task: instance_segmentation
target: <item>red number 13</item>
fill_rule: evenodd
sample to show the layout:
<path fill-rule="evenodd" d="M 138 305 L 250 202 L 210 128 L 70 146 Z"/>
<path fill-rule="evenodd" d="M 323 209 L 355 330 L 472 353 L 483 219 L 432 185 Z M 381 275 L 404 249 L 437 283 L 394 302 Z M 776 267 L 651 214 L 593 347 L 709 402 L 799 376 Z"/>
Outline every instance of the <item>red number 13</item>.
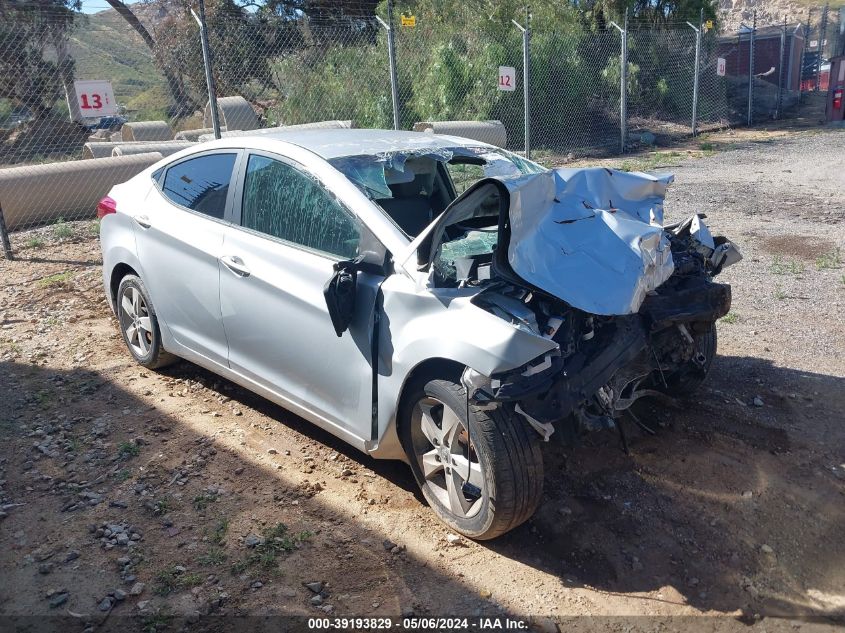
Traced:
<path fill-rule="evenodd" d="M 92 100 L 93 104 L 89 104 L 88 94 L 81 94 L 82 108 L 85 109 L 100 109 L 102 105 L 101 95 L 95 93 L 91 95 Z"/>

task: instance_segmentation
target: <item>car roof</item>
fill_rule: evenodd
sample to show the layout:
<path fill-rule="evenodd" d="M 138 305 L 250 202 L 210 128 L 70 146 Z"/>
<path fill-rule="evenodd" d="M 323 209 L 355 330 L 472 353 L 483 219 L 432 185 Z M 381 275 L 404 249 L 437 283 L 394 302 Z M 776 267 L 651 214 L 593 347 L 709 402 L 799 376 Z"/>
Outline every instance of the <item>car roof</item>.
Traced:
<path fill-rule="evenodd" d="M 254 139 L 269 140 L 274 139 L 294 144 L 311 151 L 327 160 L 346 156 L 369 155 L 406 151 L 434 151 L 457 147 L 494 147 L 485 143 L 464 138 L 419 132 L 373 129 L 334 129 L 293 130 L 244 136 L 240 140 Z"/>

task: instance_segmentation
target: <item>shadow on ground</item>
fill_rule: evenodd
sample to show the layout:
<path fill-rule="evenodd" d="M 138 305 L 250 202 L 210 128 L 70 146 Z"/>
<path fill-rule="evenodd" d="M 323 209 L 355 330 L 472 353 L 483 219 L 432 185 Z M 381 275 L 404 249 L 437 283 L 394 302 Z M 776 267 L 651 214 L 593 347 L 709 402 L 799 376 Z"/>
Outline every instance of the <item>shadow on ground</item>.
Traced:
<path fill-rule="evenodd" d="M 386 535 L 363 518 L 361 498 L 331 496 L 313 483 L 326 472 L 309 477 L 298 462 L 275 469 L 246 453 L 235 435 L 198 433 L 197 415 L 169 416 L 119 386 L 120 379 L 104 371 L 62 371 L 4 362 L 0 368 L 7 497 L 27 504 L 11 511 L 0 537 L 0 560 L 6 579 L 0 592 L 0 613 L 11 614 L 52 613 L 43 597 L 48 588 L 68 588 L 65 610 L 96 621 L 136 614 L 129 599 L 105 615 L 96 608 L 103 596 L 125 584 L 115 561 L 126 549 L 104 550 L 86 526 L 118 521 L 130 524 L 144 536 L 133 551 L 141 555 L 134 572 L 153 589 L 161 572 L 181 564 L 197 576 L 197 587 L 155 597 L 133 621 L 142 623 L 163 613 L 319 615 L 302 583 L 318 579 L 329 584 L 325 602 L 342 614 L 496 614 L 500 608 L 459 577 L 409 553 L 391 553 L 381 544 Z M 714 379 L 698 399 L 673 409 L 643 406 L 639 416 L 657 432 L 653 437 L 629 427 L 630 455 L 622 453 L 616 435 L 597 436 L 575 449 L 546 445 L 546 495 L 542 506 L 532 521 L 483 548 L 561 579 L 562 587 L 591 589 L 599 595 L 623 595 L 652 603 L 650 613 L 675 604 L 737 615 L 840 616 L 845 554 L 837 544 L 845 530 L 842 480 L 824 466 L 842 457 L 842 429 L 820 445 L 813 442 L 820 423 L 841 412 L 845 380 L 778 368 L 758 359 L 727 356 L 718 360 Z M 290 413 L 189 363 L 163 371 L 163 378 L 201 380 L 214 393 L 257 411 L 344 457 L 351 466 L 373 471 L 390 485 L 419 496 L 406 465 L 372 460 Z M 234 576 L 228 568 L 248 556 L 241 538 L 281 522 L 294 533 L 306 530 L 313 535 L 270 568 L 249 566 Z M 735 376 L 765 377 L 764 408 L 742 406 L 734 401 L 744 382 Z M 208 540 L 222 516 L 228 522 L 228 535 L 218 553 Z M 200 511 L 195 500 L 210 490 L 226 490 Z M 119 456 L 127 441 L 140 447 L 137 457 Z M 170 507 L 154 513 L 149 502 L 169 499 Z M 81 491 L 103 496 L 95 505 L 81 497 Z M 80 552 L 80 558 L 62 563 L 68 548 Z M 53 562 L 49 574 L 38 573 L 38 563 Z M 401 522 L 404 510 L 385 507 Z"/>

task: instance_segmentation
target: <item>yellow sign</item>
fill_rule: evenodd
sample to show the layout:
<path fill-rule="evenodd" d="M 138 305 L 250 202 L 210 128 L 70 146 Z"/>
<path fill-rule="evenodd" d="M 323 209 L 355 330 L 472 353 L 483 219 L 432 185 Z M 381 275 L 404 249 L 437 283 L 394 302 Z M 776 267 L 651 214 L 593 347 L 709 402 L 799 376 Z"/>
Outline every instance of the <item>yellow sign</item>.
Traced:
<path fill-rule="evenodd" d="M 416 17 L 413 15 L 409 15 L 407 16 L 403 14 L 400 17 L 400 25 L 403 27 L 415 27 L 416 23 Z"/>
<path fill-rule="evenodd" d="M 705 23 L 705 31 L 709 31 L 709 30 L 713 29 L 714 23 L 713 25 L 713 20 L 707 20 Z"/>

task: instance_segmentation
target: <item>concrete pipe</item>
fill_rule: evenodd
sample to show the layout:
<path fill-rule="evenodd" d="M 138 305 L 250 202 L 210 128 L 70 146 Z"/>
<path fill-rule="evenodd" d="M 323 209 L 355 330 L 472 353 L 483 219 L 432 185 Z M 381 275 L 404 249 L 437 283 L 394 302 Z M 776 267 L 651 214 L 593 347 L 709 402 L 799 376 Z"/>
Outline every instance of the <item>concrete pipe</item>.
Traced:
<path fill-rule="evenodd" d="M 62 217 L 69 219 L 94 218 L 98 201 L 115 185 L 124 182 L 161 159 L 162 154 L 155 152 L 124 156 L 23 166 L 0 169 L 0 201 L 8 230 L 12 230 L 46 222 Z"/>
<path fill-rule="evenodd" d="M 488 121 L 436 121 L 416 122 L 413 127 L 414 131 L 454 136 L 479 141 L 504 148 L 507 142 L 507 132 L 501 121 L 495 120 Z"/>
<path fill-rule="evenodd" d="M 127 142 L 150 141 L 164 141 L 173 139 L 173 133 L 168 123 L 164 121 L 143 121 L 126 123 L 121 127 L 122 141 Z"/>
<path fill-rule="evenodd" d="M 260 120 L 250 104 L 242 96 L 232 96 L 217 98 L 219 125 L 229 130 L 252 130 L 260 128 Z M 204 109 L 204 127 L 212 128 L 210 101 Z"/>
<path fill-rule="evenodd" d="M 213 138 L 213 128 L 201 128 L 199 129 L 179 131 L 175 136 L 175 140 L 198 142 L 202 136 L 209 135 Z M 221 133 L 226 133 L 226 128 L 221 126 Z"/>
<path fill-rule="evenodd" d="M 233 130 L 220 133 L 222 138 L 262 135 L 271 134 L 289 131 L 320 129 L 349 129 L 354 127 L 352 120 L 334 120 L 292 125 L 264 128 L 253 130 Z M 213 133 L 209 134 L 205 134 L 199 137 L 199 142 L 206 142 L 214 139 Z"/>
<path fill-rule="evenodd" d="M 158 143 L 123 143 L 114 147 L 112 151 L 112 156 L 125 156 L 153 152 L 157 152 L 164 156 L 168 156 L 181 150 L 196 145 L 196 143 L 188 141 L 167 141 Z"/>
<path fill-rule="evenodd" d="M 123 136 L 121 131 L 116 131 L 118 132 L 114 132 L 109 135 L 109 140 L 112 142 L 123 142 Z"/>
<path fill-rule="evenodd" d="M 110 157 L 115 147 L 119 146 L 119 143 L 102 141 L 104 142 L 89 142 L 84 144 L 82 158 L 85 159 L 101 158 Z"/>
<path fill-rule="evenodd" d="M 352 120 L 329 120 L 325 121 L 322 121 L 280 126 L 278 129 L 283 130 L 299 130 L 322 129 L 350 129 L 355 127 Z"/>

